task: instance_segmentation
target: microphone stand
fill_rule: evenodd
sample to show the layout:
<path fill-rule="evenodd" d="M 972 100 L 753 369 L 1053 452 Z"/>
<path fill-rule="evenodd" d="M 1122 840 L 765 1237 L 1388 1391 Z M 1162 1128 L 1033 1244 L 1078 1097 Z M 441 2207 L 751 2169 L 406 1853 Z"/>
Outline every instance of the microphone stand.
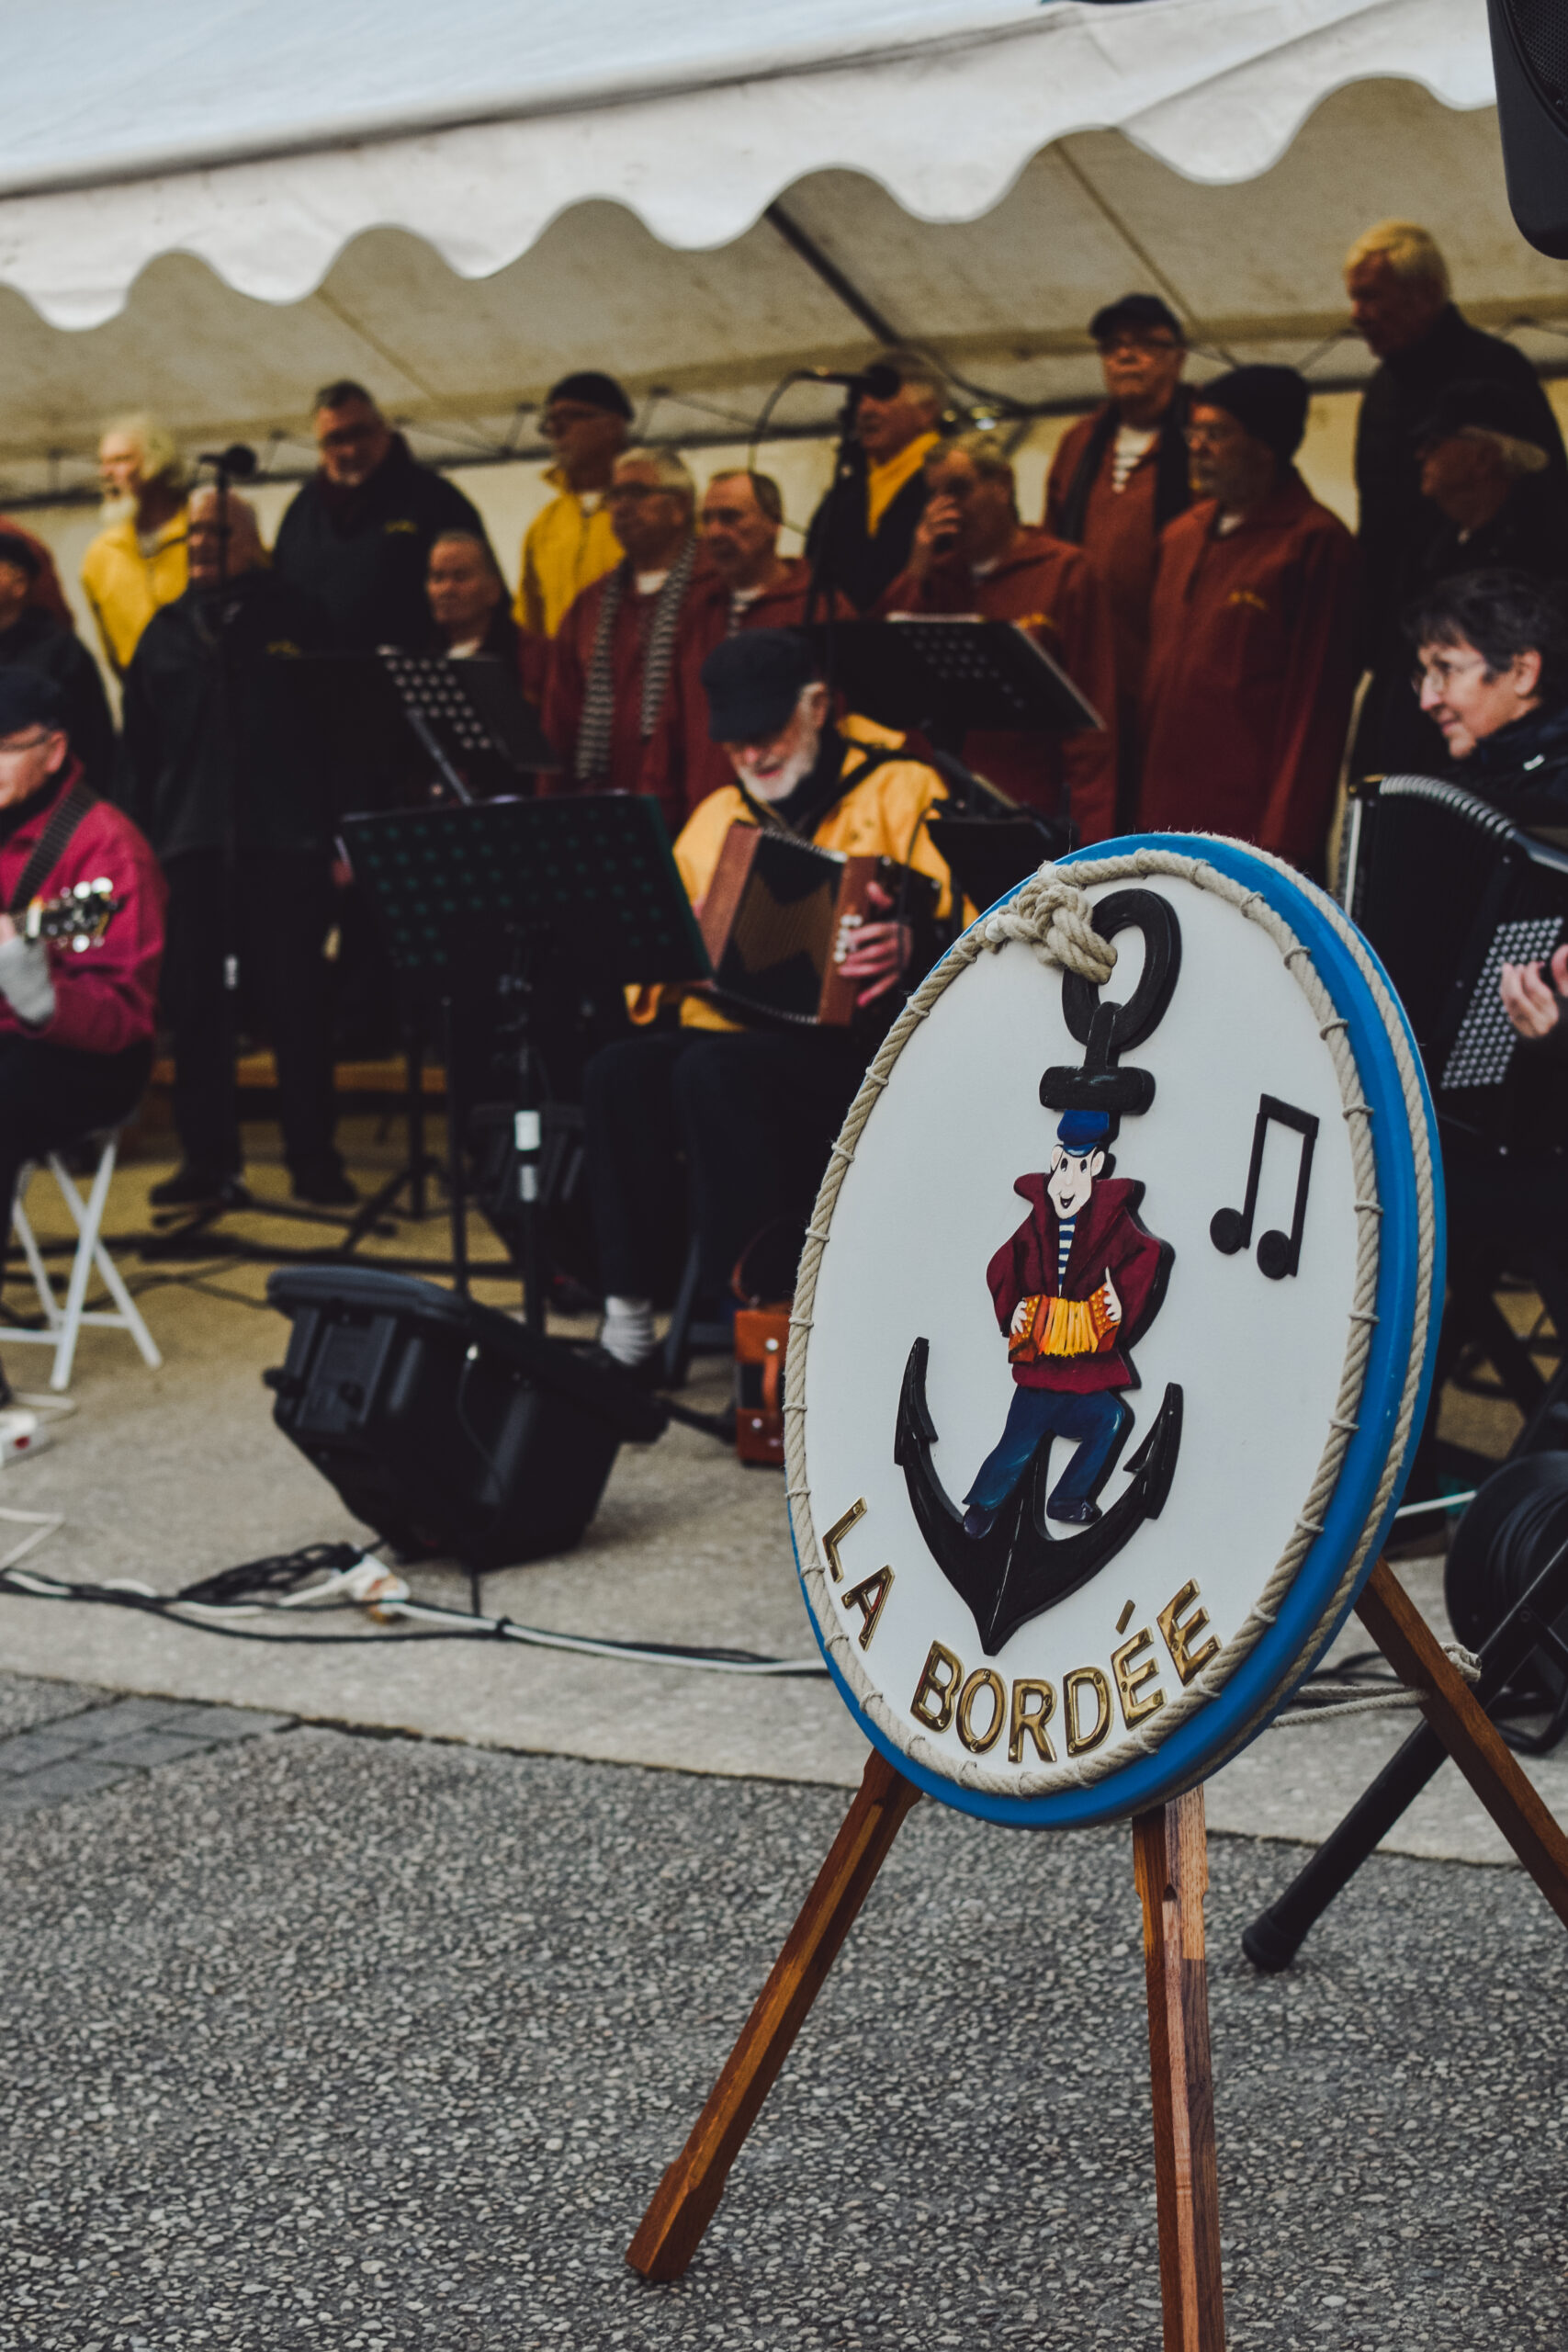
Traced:
<path fill-rule="evenodd" d="M 835 684 L 839 548 L 851 499 L 864 486 L 854 435 L 862 387 L 852 385 L 840 410 L 832 480 L 821 510 L 821 526 L 811 552 L 811 573 L 804 618 L 808 628 L 816 623 L 820 606 L 825 626 L 825 679 L 830 707 Z"/>

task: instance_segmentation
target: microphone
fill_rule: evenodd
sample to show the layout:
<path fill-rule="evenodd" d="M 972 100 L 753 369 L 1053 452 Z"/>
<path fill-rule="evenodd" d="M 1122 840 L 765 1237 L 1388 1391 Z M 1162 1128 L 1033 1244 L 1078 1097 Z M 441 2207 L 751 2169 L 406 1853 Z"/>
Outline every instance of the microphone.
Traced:
<path fill-rule="evenodd" d="M 246 445 L 234 443 L 220 452 L 201 452 L 197 461 L 201 466 L 209 466 L 235 481 L 248 481 L 254 476 L 258 469 L 258 460 L 254 449 Z"/>
<path fill-rule="evenodd" d="M 887 401 L 896 397 L 902 382 L 897 369 L 885 362 L 878 362 L 863 371 L 847 371 L 816 367 L 799 371 L 803 379 L 845 387 L 856 395 Z"/>

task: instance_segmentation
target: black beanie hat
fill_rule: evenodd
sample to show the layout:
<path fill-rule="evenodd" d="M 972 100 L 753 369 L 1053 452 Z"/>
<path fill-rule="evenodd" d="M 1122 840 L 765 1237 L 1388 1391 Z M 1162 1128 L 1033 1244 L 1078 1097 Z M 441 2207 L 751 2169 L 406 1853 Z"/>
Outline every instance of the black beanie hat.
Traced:
<path fill-rule="evenodd" d="M 619 416 L 629 423 L 634 413 L 631 402 L 622 387 L 608 374 L 592 370 L 583 370 L 569 374 L 551 387 L 547 397 L 547 405 L 558 400 L 576 401 Z"/>
<path fill-rule="evenodd" d="M 51 730 L 63 730 L 66 725 L 65 707 L 60 690 L 47 675 L 21 662 L 0 666 L 0 740 L 39 725 Z"/>
<path fill-rule="evenodd" d="M 1303 438 L 1310 395 L 1305 381 L 1294 368 L 1260 364 L 1245 366 L 1193 390 L 1194 406 L 1216 406 L 1233 416 L 1248 434 L 1270 448 L 1282 465 L 1290 465 Z"/>

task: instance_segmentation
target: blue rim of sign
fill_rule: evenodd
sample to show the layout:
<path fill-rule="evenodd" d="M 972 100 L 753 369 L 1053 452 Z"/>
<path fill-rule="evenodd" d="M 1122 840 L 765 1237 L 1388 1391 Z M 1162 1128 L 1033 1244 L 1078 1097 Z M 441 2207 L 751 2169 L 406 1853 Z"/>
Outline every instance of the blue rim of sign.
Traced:
<path fill-rule="evenodd" d="M 1394 1439 L 1406 1374 L 1419 1283 L 1414 1153 L 1401 1081 L 1389 1036 L 1367 982 L 1337 933 L 1307 888 L 1240 845 L 1205 836 L 1163 834 L 1120 837 L 1060 860 L 1064 867 L 1151 849 L 1193 856 L 1254 889 L 1296 932 L 1347 1028 L 1370 1107 L 1382 1217 L 1377 1307 L 1356 1433 L 1348 1445 L 1322 1532 L 1305 1555 L 1277 1620 L 1214 1699 L 1154 1751 L 1089 1786 L 1041 1797 L 1014 1799 L 979 1792 L 918 1763 L 866 1717 L 828 1650 L 807 1600 L 807 1614 L 835 1686 L 862 1731 L 891 1764 L 926 1794 L 971 1815 L 1013 1826 L 1056 1828 L 1088 1826 L 1145 1810 L 1198 1783 L 1262 1731 L 1305 1671 L 1305 1651 L 1326 1645 L 1314 1637 L 1367 1524 Z M 1440 1320 L 1446 1240 L 1440 1154 L 1434 1110 L 1423 1073 L 1420 1084 L 1432 1162 L 1437 1223 L 1433 1294 L 1421 1379 L 1402 1463 L 1354 1589 L 1334 1623 L 1344 1623 L 1387 1538 L 1419 1442 L 1432 1381 Z M 1375 954 L 1363 939 L 1362 949 L 1380 972 L 1418 1074 L 1422 1066 L 1402 1005 Z"/>

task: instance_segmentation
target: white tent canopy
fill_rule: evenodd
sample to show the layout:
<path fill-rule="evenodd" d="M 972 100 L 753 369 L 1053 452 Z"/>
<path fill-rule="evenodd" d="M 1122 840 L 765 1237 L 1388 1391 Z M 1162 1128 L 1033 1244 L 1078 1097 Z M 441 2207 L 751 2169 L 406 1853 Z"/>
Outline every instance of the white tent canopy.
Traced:
<path fill-rule="evenodd" d="M 283 0 L 57 0 L 47 13 L 7 0 L 7 105 L 0 146 L 0 477 L 9 492 L 41 488 L 50 452 L 80 468 L 106 409 L 148 404 L 186 432 L 299 433 L 310 386 L 337 372 L 363 377 L 430 448 L 495 447 L 517 409 L 569 366 L 608 366 L 654 404 L 655 432 L 734 431 L 787 365 L 853 360 L 887 331 L 930 346 L 961 374 L 1017 400 L 1087 397 L 1097 378 L 1083 326 L 1098 301 L 1132 285 L 1163 285 L 1214 353 L 1303 360 L 1332 376 L 1362 364 L 1359 345 L 1324 348 L 1344 322 L 1337 264 L 1365 223 L 1394 210 L 1427 220 L 1449 252 L 1461 300 L 1483 321 L 1541 320 L 1530 348 L 1555 356 L 1563 275 L 1517 238 L 1502 194 L 1483 9 L 1472 0 L 756 0 L 725 13 L 674 0 L 343 0 L 333 12 Z M 790 417 L 825 414 L 796 395 Z"/>

